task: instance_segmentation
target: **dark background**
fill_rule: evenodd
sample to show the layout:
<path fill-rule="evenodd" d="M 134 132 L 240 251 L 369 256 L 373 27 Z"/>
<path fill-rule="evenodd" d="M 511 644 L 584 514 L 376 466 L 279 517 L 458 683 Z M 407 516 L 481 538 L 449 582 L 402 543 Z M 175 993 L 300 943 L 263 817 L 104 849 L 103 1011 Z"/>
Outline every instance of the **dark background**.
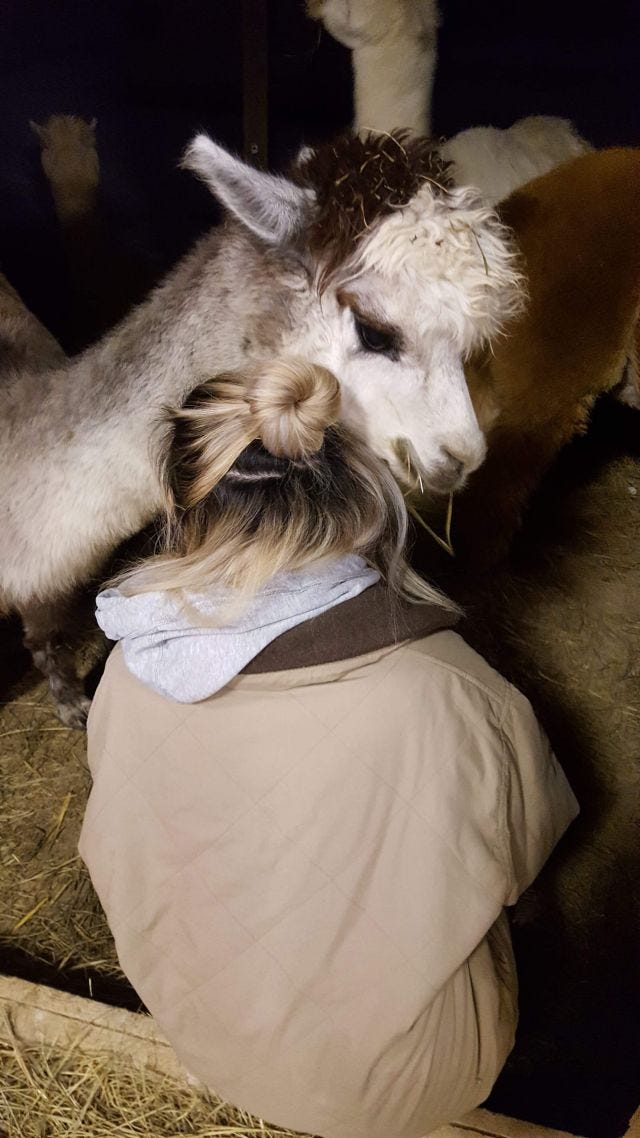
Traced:
<path fill-rule="evenodd" d="M 61 240 L 29 119 L 41 122 L 54 112 L 97 117 L 102 196 L 110 239 L 138 258 L 152 284 L 217 216 L 212 200 L 190 175 L 176 168 L 181 152 L 196 128 L 204 128 L 231 148 L 242 150 L 242 1 L 238 0 L 2 0 L 0 7 L 0 145 L 0 266 L 27 302 L 68 348 L 75 341 Z M 640 104 L 636 79 L 640 54 L 640 0 L 613 0 L 604 7 L 574 0 L 470 3 L 466 0 L 445 0 L 434 102 L 434 131 L 443 137 L 474 124 L 505 126 L 527 113 L 551 113 L 571 117 L 585 136 L 598 145 L 640 144 Z M 303 0 L 268 0 L 269 163 L 281 166 L 302 141 L 316 141 L 347 125 L 351 117 L 350 54 L 305 17 Z M 123 284 L 123 308 L 133 298 Z"/>
<path fill-rule="evenodd" d="M 54 112 L 96 117 L 105 231 L 113 248 L 123 250 L 143 272 L 122 278 L 119 298 L 122 311 L 143 292 L 142 279 L 153 284 L 218 216 L 212 197 L 189 174 L 177 169 L 180 156 L 191 135 L 202 127 L 233 150 L 243 150 L 243 3 L 239 0 L 0 0 L 0 266 L 28 304 L 69 350 L 90 339 L 88 325 L 79 329 L 61 236 L 29 119 L 42 122 Z M 445 136 L 483 122 L 502 127 L 527 114 L 546 113 L 571 117 L 582 134 L 597 145 L 640 145 L 640 104 L 637 77 L 640 54 L 640 0 L 613 0 L 605 7 L 572 0 L 526 2 L 445 0 L 433 110 L 435 134 Z M 268 0 L 268 136 L 270 165 L 281 167 L 303 142 L 318 141 L 347 126 L 351 118 L 350 54 L 305 17 L 303 0 Z M 608 1075 L 608 1092 L 593 1088 L 602 1116 L 595 1125 L 595 1107 L 583 1107 L 584 1079 L 579 1070 L 572 1086 L 566 1065 L 547 1078 L 547 1097 L 507 1070 L 492 1097 L 493 1108 L 577 1131 L 586 1110 L 591 1134 L 609 1138 L 622 1132 L 632 1076 L 616 1096 L 622 1105 L 615 1109 L 616 1089 Z M 633 1024 L 619 1051 L 635 1069 Z M 609 420 L 600 415 L 600 434 L 611 434 Z M 596 1008 L 594 1023 L 607 1018 Z M 127 992 L 104 997 L 128 999 Z"/>

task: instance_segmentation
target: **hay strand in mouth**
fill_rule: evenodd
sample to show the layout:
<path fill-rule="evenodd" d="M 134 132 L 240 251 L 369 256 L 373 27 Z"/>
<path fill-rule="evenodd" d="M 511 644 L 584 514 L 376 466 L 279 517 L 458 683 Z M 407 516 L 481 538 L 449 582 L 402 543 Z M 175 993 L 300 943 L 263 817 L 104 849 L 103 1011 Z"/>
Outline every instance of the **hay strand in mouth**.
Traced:
<path fill-rule="evenodd" d="M 449 495 L 445 525 L 445 534 L 443 539 L 424 519 L 412 504 L 407 501 L 407 510 L 412 517 L 431 537 L 449 556 L 455 557 L 455 551 L 452 544 L 451 535 L 451 530 L 453 507 L 453 492 Z"/>
<path fill-rule="evenodd" d="M 420 466 L 415 458 L 411 444 L 404 440 L 398 440 L 395 445 L 395 452 L 401 464 L 406 467 L 406 473 L 401 480 L 406 488 L 403 490 L 407 511 L 413 518 L 449 556 L 454 557 L 455 553 L 451 540 L 451 528 L 453 505 L 453 491 L 449 495 L 445 525 L 445 537 L 443 538 L 428 524 L 410 500 L 411 496 L 419 489 L 421 498 L 424 498 L 424 486 Z"/>

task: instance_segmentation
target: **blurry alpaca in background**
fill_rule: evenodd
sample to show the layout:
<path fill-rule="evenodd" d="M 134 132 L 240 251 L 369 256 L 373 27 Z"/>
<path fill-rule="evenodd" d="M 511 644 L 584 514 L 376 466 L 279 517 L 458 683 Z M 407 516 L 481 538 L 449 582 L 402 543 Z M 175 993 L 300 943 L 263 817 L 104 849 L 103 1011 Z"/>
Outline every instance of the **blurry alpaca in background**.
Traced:
<path fill-rule="evenodd" d="M 439 16 L 437 0 L 306 0 L 309 16 L 320 20 L 331 35 L 351 50 L 354 80 L 354 129 L 388 131 L 403 127 L 418 135 L 431 135 L 431 103 L 437 60 L 437 35 Z"/>
<path fill-rule="evenodd" d="M 100 172 L 100 168 L 96 145 L 95 129 L 97 124 L 96 117 L 89 122 L 77 116 L 53 115 L 42 125 L 31 122 L 31 128 L 40 140 L 42 166 L 50 186 L 58 219 L 63 226 L 71 226 L 79 219 L 92 215 L 96 211 Z"/>
<path fill-rule="evenodd" d="M 48 181 L 57 218 L 61 228 L 70 281 L 73 316 L 71 323 L 69 348 L 73 353 L 91 344 L 126 314 L 132 304 L 140 300 L 152 283 L 151 267 L 137 254 L 116 244 L 103 208 L 100 192 L 100 165 L 96 142 L 96 117 L 89 122 L 78 116 L 53 115 L 42 125 L 31 122 L 31 128 L 40 141 L 42 167 Z"/>

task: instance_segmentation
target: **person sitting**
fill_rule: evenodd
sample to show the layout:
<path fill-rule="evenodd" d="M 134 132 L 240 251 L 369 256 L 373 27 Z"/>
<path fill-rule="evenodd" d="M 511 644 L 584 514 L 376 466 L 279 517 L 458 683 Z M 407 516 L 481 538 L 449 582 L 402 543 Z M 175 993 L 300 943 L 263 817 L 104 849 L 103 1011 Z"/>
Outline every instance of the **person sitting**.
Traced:
<path fill-rule="evenodd" d="M 97 598 L 98 621 L 115 641 L 87 723 L 92 786 L 79 846 L 112 929 L 122 968 L 189 1071 L 224 1098 L 276 1124 L 333 1138 L 417 1138 L 485 1100 L 513 1045 L 517 1016 L 517 981 L 506 912 L 534 878 L 578 810 L 575 799 L 526 698 L 491 668 L 455 631 L 455 607 L 406 565 L 407 517 L 403 494 L 387 468 L 354 433 L 339 424 L 339 383 L 326 369 L 297 360 L 275 360 L 247 374 L 227 374 L 205 382 L 170 416 L 165 447 L 167 518 L 164 553 L 134 567 Z"/>

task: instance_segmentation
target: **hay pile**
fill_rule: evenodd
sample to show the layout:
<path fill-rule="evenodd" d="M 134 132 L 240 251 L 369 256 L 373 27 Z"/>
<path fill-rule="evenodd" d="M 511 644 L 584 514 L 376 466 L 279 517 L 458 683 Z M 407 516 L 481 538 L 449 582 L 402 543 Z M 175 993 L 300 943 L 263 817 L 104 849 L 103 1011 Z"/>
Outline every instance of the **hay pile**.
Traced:
<path fill-rule="evenodd" d="M 14 1036 L 10 1042 L 0 1042 L 0 1133 L 3 1138 L 80 1138 L 84 1135 L 101 1138 L 176 1138 L 183 1135 L 193 1138 L 242 1138 L 253 1135 L 269 1138 L 283 1138 L 291 1132 L 269 1126 L 189 1084 L 152 1069 L 133 1066 L 126 1055 L 84 1053 L 76 1046 L 64 1050 L 46 1045 L 32 1046 L 21 1044 Z"/>
<path fill-rule="evenodd" d="M 119 975 L 113 942 L 85 869 L 77 854 L 77 842 L 90 784 L 86 760 L 86 734 L 63 726 L 55 716 L 47 685 L 35 671 L 25 666 L 16 629 L 7 623 L 3 647 L 2 671 L 5 675 L 0 706 L 0 850 L 0 971 L 4 954 L 17 949 L 64 972 L 83 967 L 108 975 Z"/>

